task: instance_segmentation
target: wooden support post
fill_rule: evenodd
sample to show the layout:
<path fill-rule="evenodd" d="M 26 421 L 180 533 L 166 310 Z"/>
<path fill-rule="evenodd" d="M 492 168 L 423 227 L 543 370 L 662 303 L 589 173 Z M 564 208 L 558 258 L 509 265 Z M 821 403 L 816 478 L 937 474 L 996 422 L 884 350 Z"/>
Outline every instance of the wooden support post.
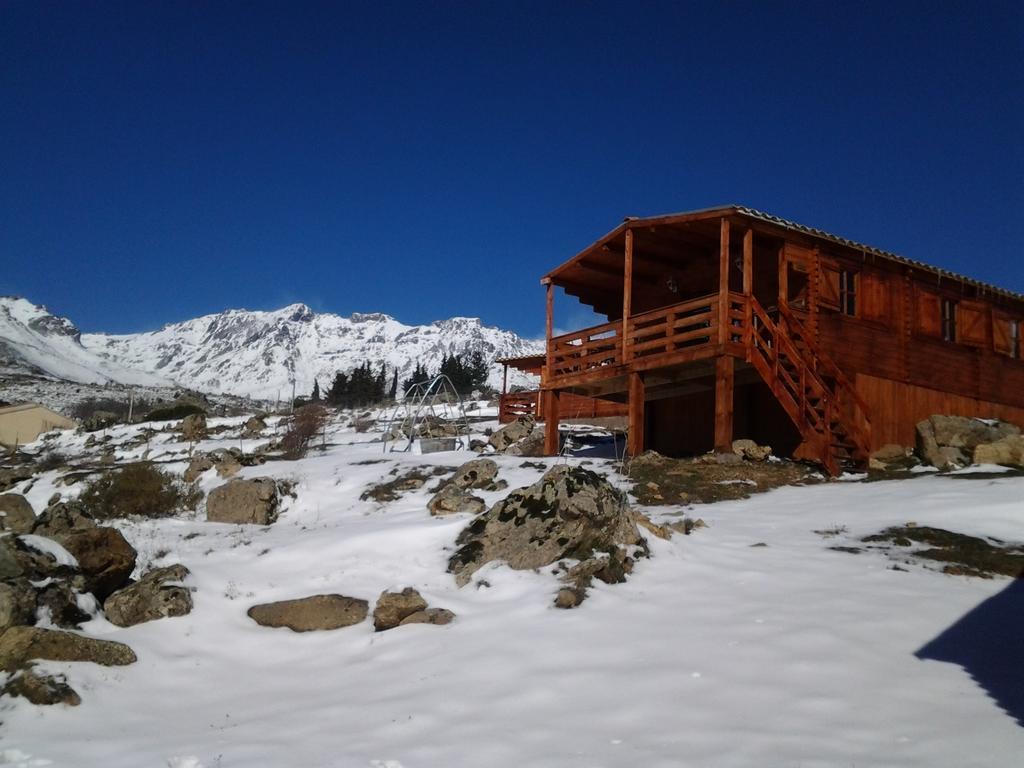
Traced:
<path fill-rule="evenodd" d="M 621 337 L 622 362 L 626 363 L 629 359 L 628 350 L 628 327 L 629 319 L 632 313 L 632 292 L 634 245 L 634 233 L 633 229 L 626 229 L 625 236 L 623 306 Z"/>
<path fill-rule="evenodd" d="M 632 371 L 629 375 L 628 408 L 628 420 L 627 453 L 629 457 L 634 457 L 643 452 L 645 444 L 645 385 L 642 373 Z"/>
<path fill-rule="evenodd" d="M 545 364 L 542 369 L 541 374 L 542 385 L 547 377 L 548 369 L 552 356 L 553 318 L 554 290 L 554 286 L 550 279 L 545 278 L 542 282 L 546 287 L 546 327 Z"/>
<path fill-rule="evenodd" d="M 723 355 L 716 358 L 715 423 L 714 448 L 716 452 L 728 453 L 732 451 L 733 429 L 734 358 L 730 356 Z"/>
<path fill-rule="evenodd" d="M 559 400 L 560 394 L 558 390 L 546 390 L 543 399 L 545 407 L 545 427 L 544 454 L 548 456 L 558 455 L 560 447 L 559 432 Z"/>
<path fill-rule="evenodd" d="M 729 289 L 729 276 L 730 226 L 728 219 L 723 217 L 720 223 L 720 247 L 719 270 L 719 330 L 718 339 L 719 343 L 724 345 L 729 339 L 729 319 L 728 315 L 729 299 L 728 295 Z"/>
<path fill-rule="evenodd" d="M 503 366 L 503 382 L 502 395 L 507 394 L 508 363 L 504 363 Z"/>
<path fill-rule="evenodd" d="M 753 319 L 752 315 L 753 277 L 753 229 L 748 227 L 744 233 L 743 244 L 743 291 L 745 299 L 744 308 L 744 319 L 743 340 L 747 353 L 748 362 L 752 344 L 751 338 Z"/>
<path fill-rule="evenodd" d="M 778 252 L 778 277 L 779 291 L 778 302 L 779 306 L 788 305 L 788 266 L 785 257 L 785 247 L 781 246 Z"/>

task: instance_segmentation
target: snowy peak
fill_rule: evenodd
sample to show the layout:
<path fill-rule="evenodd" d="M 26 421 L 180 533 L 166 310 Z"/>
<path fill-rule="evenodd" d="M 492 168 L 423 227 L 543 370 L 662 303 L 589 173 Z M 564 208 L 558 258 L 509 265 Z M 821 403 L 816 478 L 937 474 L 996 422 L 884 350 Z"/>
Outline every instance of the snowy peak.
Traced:
<path fill-rule="evenodd" d="M 172 383 L 161 377 L 126 369 L 113 361 L 104 359 L 82 346 L 80 331 L 69 319 L 51 314 L 44 306 L 35 304 L 21 297 L 7 296 L 0 298 L 0 372 L 39 375 L 85 383 L 106 383 L 159 386 Z"/>
<path fill-rule="evenodd" d="M 480 352 L 486 360 L 539 351 L 539 345 L 507 331 L 483 325 L 478 318 L 455 317 L 421 326 L 409 326 L 384 313 L 353 313 L 348 316 L 317 312 L 299 302 L 273 311 L 229 310 L 170 325 L 153 332 L 124 335 L 88 334 L 82 336 L 83 347 L 109 363 L 167 378 L 183 386 L 207 392 L 242 395 L 266 399 L 290 396 L 293 384 L 297 393 L 308 394 L 317 380 L 322 388 L 329 387 L 337 372 L 350 372 L 367 361 L 376 369 L 383 366 L 403 379 L 411 375 L 418 362 L 436 371 L 446 355 Z M 510 371 L 510 383 L 529 385 L 533 381 L 525 375 Z M 495 365 L 488 382 L 496 387 L 501 385 L 501 372 Z"/>

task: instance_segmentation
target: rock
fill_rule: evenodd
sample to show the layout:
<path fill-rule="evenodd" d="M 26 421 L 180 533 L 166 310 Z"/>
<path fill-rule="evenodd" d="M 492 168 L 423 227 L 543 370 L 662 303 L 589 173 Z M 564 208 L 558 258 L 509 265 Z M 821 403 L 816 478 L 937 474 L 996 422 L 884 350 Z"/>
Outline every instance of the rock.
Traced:
<path fill-rule="evenodd" d="M 49 499 L 46 506 L 50 507 L 60 503 L 62 497 L 59 492 L 55 492 Z"/>
<path fill-rule="evenodd" d="M 5 582 L 0 582 L 0 632 L 11 626 L 32 624 L 35 620 L 36 598 L 35 590 L 27 579 L 18 578 Z"/>
<path fill-rule="evenodd" d="M 451 480 L 452 484 L 463 489 L 482 489 L 492 485 L 498 471 L 497 463 L 490 459 L 483 458 L 469 461 L 458 468 Z"/>
<path fill-rule="evenodd" d="M 252 606 L 247 615 L 262 626 L 285 627 L 297 632 L 335 629 L 355 625 L 364 621 L 368 613 L 368 601 L 335 594 L 325 594 Z"/>
<path fill-rule="evenodd" d="M 0 538 L 0 579 L 8 579 L 20 577 L 24 574 L 24 568 L 19 557 L 12 537 L 8 536 Z"/>
<path fill-rule="evenodd" d="M 36 517 L 31 505 L 22 495 L 15 493 L 0 494 L 0 531 L 9 531 L 17 534 L 30 533 L 36 521 Z"/>
<path fill-rule="evenodd" d="M 242 433 L 243 437 L 251 438 L 259 436 L 267 427 L 266 422 L 258 416 L 253 415 L 245 423 Z"/>
<path fill-rule="evenodd" d="M 672 529 L 666 526 L 656 524 L 648 517 L 642 513 L 635 511 L 631 511 L 631 516 L 637 526 L 643 528 L 657 537 L 666 540 L 670 539 L 672 535 Z"/>
<path fill-rule="evenodd" d="M 279 496 L 277 486 L 272 478 L 255 478 L 253 479 L 234 479 L 210 492 L 207 502 L 207 520 L 213 522 L 265 525 L 273 523 L 278 517 Z"/>
<path fill-rule="evenodd" d="M 216 472 L 218 477 L 227 479 L 232 477 L 238 473 L 241 469 L 242 465 L 234 454 L 225 451 L 220 454 L 220 457 L 216 464 Z"/>
<path fill-rule="evenodd" d="M 429 608 L 425 610 L 418 611 L 407 616 L 400 622 L 400 626 L 421 623 L 437 625 L 445 625 L 450 623 L 455 619 L 455 614 L 447 609 L 439 608 Z"/>
<path fill-rule="evenodd" d="M 205 438 L 207 434 L 207 424 L 205 415 L 201 413 L 187 415 L 183 420 L 180 427 L 183 439 L 189 442 L 197 442 Z"/>
<path fill-rule="evenodd" d="M 769 446 L 760 446 L 755 441 L 748 439 L 739 439 L 732 442 L 732 453 L 749 460 L 758 461 L 765 461 L 772 453 L 772 448 Z"/>
<path fill-rule="evenodd" d="M 480 514 L 486 507 L 485 502 L 480 498 L 467 493 L 464 489 L 453 484 L 448 484 L 435 494 L 428 503 L 428 508 L 432 515 L 439 516 L 461 513 Z"/>
<path fill-rule="evenodd" d="M 105 666 L 119 666 L 133 663 L 138 659 L 130 647 L 121 643 L 89 637 L 72 632 L 34 627 L 15 626 L 7 629 L 0 637 L 0 667 L 8 671 L 16 670 L 30 660 L 37 659 L 60 661 L 89 661 Z"/>
<path fill-rule="evenodd" d="M 0 492 L 5 491 L 21 482 L 33 478 L 32 468 L 25 466 L 17 467 L 0 469 Z"/>
<path fill-rule="evenodd" d="M 406 588 L 399 592 L 383 592 L 379 597 L 373 613 L 375 631 L 384 631 L 399 626 L 405 618 L 415 613 L 426 611 L 427 603 L 415 589 Z"/>
<path fill-rule="evenodd" d="M 180 563 L 150 571 L 133 584 L 111 594 L 103 604 L 104 613 L 110 622 L 123 628 L 166 617 L 184 616 L 193 608 L 189 588 L 169 582 L 182 582 L 189 574 L 188 569 Z"/>
<path fill-rule="evenodd" d="M 82 702 L 79 696 L 67 683 L 64 675 L 50 675 L 35 671 L 30 667 L 17 671 L 0 690 L 0 695 L 24 698 L 34 705 L 46 705 L 65 704 L 71 706 L 76 706 Z"/>
<path fill-rule="evenodd" d="M 913 450 L 898 444 L 886 444 L 871 454 L 872 458 L 884 463 L 896 460 L 901 460 L 907 457 Z"/>
<path fill-rule="evenodd" d="M 625 496 L 599 475 L 584 468 L 560 465 L 551 469 L 534 485 L 514 491 L 468 525 L 456 540 L 458 549 L 449 561 L 449 571 L 455 574 L 458 585 L 465 585 L 475 571 L 492 560 L 504 560 L 512 569 L 530 569 L 542 567 L 563 558 L 588 559 L 594 551 L 609 552 L 621 547 L 639 547 L 645 551 L 646 544 L 631 517 Z"/>
<path fill-rule="evenodd" d="M 183 479 L 187 482 L 194 482 L 205 472 L 214 467 L 214 461 L 207 453 L 197 452 L 192 458 L 183 475 Z"/>
<path fill-rule="evenodd" d="M 33 534 L 54 538 L 60 535 L 76 530 L 85 530 L 97 527 L 94 517 L 86 510 L 84 505 L 77 501 L 68 501 L 49 506 L 37 517 L 33 530 Z"/>
<path fill-rule="evenodd" d="M 978 445 L 997 442 L 1005 438 L 1020 435 L 1020 429 L 1014 425 L 1004 422 L 983 420 L 956 416 L 933 415 L 916 424 L 916 449 L 922 460 L 940 469 L 947 469 L 969 464 Z"/>
<path fill-rule="evenodd" d="M 519 417 L 514 421 L 499 429 L 490 436 L 488 442 L 499 452 L 503 452 L 511 445 L 527 437 L 533 432 L 536 422 L 532 416 L 526 415 Z"/>
<path fill-rule="evenodd" d="M 126 584 L 135 568 L 137 553 L 117 529 L 109 527 L 98 527 L 90 529 L 74 531 L 53 537 L 78 560 L 78 564 L 86 579 L 87 588 L 102 602 L 112 593 Z"/>
<path fill-rule="evenodd" d="M 563 609 L 570 609 L 579 605 L 586 596 L 577 590 L 569 587 L 562 587 L 557 593 L 554 603 L 555 607 Z"/>
<path fill-rule="evenodd" d="M 77 629 L 81 623 L 90 620 L 92 616 L 80 608 L 77 594 L 67 582 L 58 580 L 52 580 L 44 587 L 40 588 L 36 594 L 37 607 L 46 611 L 49 615 L 50 621 L 60 627 L 68 629 Z"/>
<path fill-rule="evenodd" d="M 98 410 L 93 412 L 91 416 L 82 422 L 81 428 L 86 432 L 95 432 L 117 424 L 120 418 L 113 412 L 102 410 Z"/>
<path fill-rule="evenodd" d="M 544 455 L 544 429 L 540 427 L 536 427 L 529 435 L 506 448 L 504 453 L 508 455 L 527 457 L 540 457 Z"/>
<path fill-rule="evenodd" d="M 1024 436 L 1019 435 L 1011 435 L 990 443 L 983 443 L 976 446 L 973 453 L 973 462 L 977 464 L 993 464 L 1024 468 Z"/>

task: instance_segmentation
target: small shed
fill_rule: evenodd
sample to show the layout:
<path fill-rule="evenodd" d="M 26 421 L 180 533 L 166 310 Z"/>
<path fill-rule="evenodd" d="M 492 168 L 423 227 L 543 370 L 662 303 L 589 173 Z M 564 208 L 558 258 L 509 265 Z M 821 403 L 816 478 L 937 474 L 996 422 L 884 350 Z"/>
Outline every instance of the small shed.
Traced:
<path fill-rule="evenodd" d="M 77 422 L 40 404 L 26 403 L 0 408 L 0 445 L 12 447 L 32 442 L 45 432 L 55 429 L 69 429 L 77 427 Z"/>

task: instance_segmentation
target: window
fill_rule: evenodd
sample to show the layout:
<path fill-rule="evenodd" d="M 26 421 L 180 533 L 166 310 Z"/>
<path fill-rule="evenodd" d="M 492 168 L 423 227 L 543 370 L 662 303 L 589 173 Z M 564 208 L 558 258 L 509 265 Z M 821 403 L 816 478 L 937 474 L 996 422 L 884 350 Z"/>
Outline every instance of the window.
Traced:
<path fill-rule="evenodd" d="M 844 270 L 839 273 L 839 304 L 841 312 L 850 316 L 857 316 L 857 273 L 850 271 Z"/>
<path fill-rule="evenodd" d="M 953 300 L 943 298 L 941 305 L 941 322 L 942 338 L 946 341 L 956 342 L 957 338 L 956 316 L 957 314 L 957 302 Z"/>
<path fill-rule="evenodd" d="M 1010 338 L 1010 358 L 1020 359 L 1021 355 L 1021 322 L 1018 320 L 1011 320 L 1009 324 Z"/>

